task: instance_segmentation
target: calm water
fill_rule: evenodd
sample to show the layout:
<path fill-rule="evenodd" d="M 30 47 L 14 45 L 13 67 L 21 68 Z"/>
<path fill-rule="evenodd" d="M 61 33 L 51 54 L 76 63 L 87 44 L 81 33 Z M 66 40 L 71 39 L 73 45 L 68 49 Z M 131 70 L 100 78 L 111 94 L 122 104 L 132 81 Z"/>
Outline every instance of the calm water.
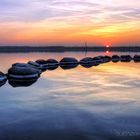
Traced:
<path fill-rule="evenodd" d="M 63 70 L 59 68 L 53 71 L 47 71 L 42 74 L 40 79 L 36 83 L 29 87 L 24 87 L 14 88 L 7 83 L 0 88 L 0 140 L 97 140 L 101 140 L 140 139 L 140 63 L 119 63 L 115 64 L 109 63 L 87 69 L 80 66 L 74 69 L 68 70 Z M 75 57 L 79 59 L 84 57 L 84 53 L 31 53 L 27 54 L 0 54 L 0 58 L 1 62 L 0 67 L 0 71 L 6 72 L 13 62 L 26 62 L 29 60 L 35 60 L 39 58 L 45 58 L 43 59 L 53 58 L 60 60 L 62 57 L 67 56 Z M 94 53 L 88 53 L 88 56 L 95 56 L 102 54 Z M 112 56 L 112 53 L 107 54 Z"/>

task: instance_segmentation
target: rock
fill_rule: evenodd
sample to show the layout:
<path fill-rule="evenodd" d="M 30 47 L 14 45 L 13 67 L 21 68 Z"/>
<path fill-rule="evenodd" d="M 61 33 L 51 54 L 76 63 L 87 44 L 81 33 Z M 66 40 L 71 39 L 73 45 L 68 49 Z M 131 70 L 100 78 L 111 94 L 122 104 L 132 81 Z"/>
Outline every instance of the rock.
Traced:
<path fill-rule="evenodd" d="M 117 55 L 113 55 L 112 58 L 112 62 L 116 63 L 120 61 L 122 59 Z"/>
<path fill-rule="evenodd" d="M 24 79 L 30 80 L 28 79 L 37 79 L 40 75 L 40 70 L 30 67 L 22 67 L 16 66 L 14 65 L 13 67 L 8 70 L 8 78 L 21 80 L 19 79 L 23 80 Z"/>
<path fill-rule="evenodd" d="M 48 65 L 46 60 L 41 59 L 37 60 L 34 62 L 40 65 L 40 69 L 43 71 L 46 71 L 48 69 Z"/>
<path fill-rule="evenodd" d="M 65 70 L 67 69 L 71 69 L 77 67 L 79 63 L 77 59 L 73 58 L 66 57 L 62 59 L 59 63 L 60 67 Z"/>
<path fill-rule="evenodd" d="M 41 70 L 41 72 L 43 72 L 47 70 L 48 66 L 47 64 L 39 64 L 35 62 L 31 61 L 29 61 L 28 64 L 37 69 Z"/>
<path fill-rule="evenodd" d="M 111 57 L 109 56 L 104 56 L 103 61 L 105 63 L 110 62 L 111 61 Z"/>
<path fill-rule="evenodd" d="M 31 67 L 31 65 L 24 63 L 16 63 L 12 64 L 12 67 Z"/>
<path fill-rule="evenodd" d="M 29 68 L 27 67 L 37 69 L 41 75 L 41 71 L 39 67 L 34 65 L 33 66 L 34 61 L 33 63 L 32 61 L 32 65 L 30 60 L 28 64 L 26 63 L 18 63 L 12 64 L 12 67 L 21 67 L 19 68 L 24 67 L 25 67 Z M 30 63 L 30 64 L 29 65 L 29 63 Z M 39 64 L 38 63 L 38 65 L 39 65 Z"/>
<path fill-rule="evenodd" d="M 130 62 L 132 59 L 133 58 L 129 55 L 121 55 L 121 62 Z"/>
<path fill-rule="evenodd" d="M 39 64 L 47 64 L 46 60 L 40 59 L 35 61 L 35 62 Z"/>
<path fill-rule="evenodd" d="M 87 57 L 80 60 L 80 65 L 86 68 L 90 68 L 90 67 L 94 66 L 95 62 L 94 63 L 93 58 L 89 57 Z"/>
<path fill-rule="evenodd" d="M 7 79 L 7 77 L 4 73 L 0 72 L 0 87 L 4 85 L 6 83 Z"/>
<path fill-rule="evenodd" d="M 47 67 L 48 65 L 47 69 L 49 70 L 52 70 L 57 69 L 59 65 L 57 60 L 53 59 L 49 59 L 45 62 L 47 62 Z"/>
<path fill-rule="evenodd" d="M 38 63 L 31 61 L 29 61 L 28 64 L 37 68 L 40 69 L 40 65 Z"/>
<path fill-rule="evenodd" d="M 134 62 L 136 63 L 140 62 L 140 55 L 135 55 L 133 58 Z"/>
<path fill-rule="evenodd" d="M 103 63 L 103 57 L 99 56 L 95 57 L 94 56 L 93 60 L 95 64 L 94 65 L 94 66 L 98 66 L 98 65 Z"/>
<path fill-rule="evenodd" d="M 39 64 L 41 68 L 42 71 L 46 71 L 48 69 L 48 65 L 46 60 L 40 59 L 35 61 L 35 62 Z"/>

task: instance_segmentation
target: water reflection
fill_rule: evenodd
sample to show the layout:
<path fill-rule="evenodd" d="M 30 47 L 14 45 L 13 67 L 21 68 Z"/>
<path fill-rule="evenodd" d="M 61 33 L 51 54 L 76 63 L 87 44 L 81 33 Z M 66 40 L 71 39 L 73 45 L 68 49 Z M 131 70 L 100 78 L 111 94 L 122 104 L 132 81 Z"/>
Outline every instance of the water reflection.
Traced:
<path fill-rule="evenodd" d="M 100 140 L 111 140 L 113 139 L 118 140 L 131 139 L 140 140 L 140 95 L 139 88 L 140 78 L 139 63 L 135 63 L 132 61 L 128 63 L 113 63 L 111 62 L 102 64 L 96 67 L 85 68 L 80 65 L 74 69 L 64 70 L 60 67 L 53 71 L 44 71 L 37 82 L 27 88 L 22 87 L 16 88 L 12 88 L 8 83 L 0 88 L 0 137 L 1 140 L 17 140 L 15 139 L 26 140 L 32 139 L 41 140 L 47 140 L 45 139 L 54 140 L 58 139 L 65 140 L 91 140 L 95 139 Z M 76 59 L 81 60 L 82 56 Z M 99 55 L 92 54 L 94 57 Z M 12 63 L 7 61 L 11 65 Z M 6 67 L 7 70 L 10 67 Z"/>
<path fill-rule="evenodd" d="M 74 58 L 64 57 L 59 63 L 57 60 L 53 59 L 43 60 L 44 59 L 36 60 L 36 62 L 30 61 L 26 64 L 27 63 L 16 63 L 12 65 L 12 69 L 11 67 L 8 71 L 7 78 L 4 78 L 5 77 L 7 76 L 2 73 L 1 75 L 2 79 L 3 77 L 4 79 L 0 81 L 0 86 L 3 86 L 6 82 L 6 81 L 8 77 L 8 83 L 13 87 L 27 87 L 32 85 L 37 81 L 39 77 L 37 75 L 34 79 L 34 76 L 39 74 L 40 76 L 40 72 L 38 71 L 42 70 L 42 72 L 49 70 L 51 71 L 56 69 L 60 66 L 63 70 L 73 69 L 77 67 L 79 64 L 84 67 L 87 68 L 91 68 L 91 67 L 100 65 L 105 63 L 109 63 L 111 61 L 114 63 L 116 63 L 120 61 L 124 63 L 125 62 L 127 63 L 132 61 L 133 58 L 129 55 L 122 55 L 120 56 L 116 55 L 111 56 L 97 56 L 93 58 L 91 57 L 86 57 L 82 59 L 78 62 L 78 60 Z M 140 62 L 140 55 L 135 55 L 134 58 L 134 63 L 136 60 L 136 63 Z M 17 72 L 17 76 L 16 74 Z M 30 72 L 30 76 L 29 74 Z M 14 79 L 13 77 L 14 75 Z M 28 77 L 30 78 L 27 78 Z"/>
<path fill-rule="evenodd" d="M 8 83 L 13 87 L 28 87 L 32 85 L 36 82 L 37 82 L 38 79 L 26 80 L 22 80 L 18 81 L 20 80 L 16 81 L 18 80 L 8 79 Z"/>

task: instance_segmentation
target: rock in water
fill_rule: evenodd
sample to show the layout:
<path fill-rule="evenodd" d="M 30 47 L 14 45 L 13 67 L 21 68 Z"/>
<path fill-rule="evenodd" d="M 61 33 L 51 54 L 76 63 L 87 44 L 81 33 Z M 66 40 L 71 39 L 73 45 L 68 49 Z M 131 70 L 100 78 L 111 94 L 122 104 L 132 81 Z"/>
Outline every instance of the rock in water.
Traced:
<path fill-rule="evenodd" d="M 98 65 L 103 63 L 103 57 L 99 56 L 95 57 L 94 56 L 93 60 L 95 64 L 94 65 L 94 66 L 98 66 Z"/>
<path fill-rule="evenodd" d="M 139 61 L 140 63 L 140 55 L 135 55 L 133 58 L 134 62 L 138 63 Z"/>
<path fill-rule="evenodd" d="M 119 56 L 117 55 L 113 55 L 112 58 L 112 62 L 116 63 L 120 61 L 121 60 Z"/>
<path fill-rule="evenodd" d="M 47 62 L 48 69 L 47 67 L 48 70 L 53 70 L 57 69 L 59 65 L 57 60 L 53 59 L 49 59 L 45 62 Z"/>
<path fill-rule="evenodd" d="M 30 67 L 26 66 L 28 67 L 22 67 L 13 65 L 12 68 L 11 67 L 8 71 L 8 78 L 14 79 L 17 80 L 15 79 L 20 80 L 28 80 L 37 79 L 40 75 L 40 70 Z"/>
<path fill-rule="evenodd" d="M 109 56 L 104 56 L 103 60 L 105 64 L 106 63 L 107 63 L 111 61 L 111 57 Z"/>
<path fill-rule="evenodd" d="M 80 65 L 86 68 L 90 68 L 90 67 L 94 66 L 95 62 L 94 63 L 93 58 L 89 57 L 87 57 L 80 60 Z"/>
<path fill-rule="evenodd" d="M 35 62 L 31 61 L 29 61 L 28 64 L 33 67 L 41 70 L 41 68 L 39 64 Z"/>
<path fill-rule="evenodd" d="M 46 60 L 40 59 L 35 61 L 35 62 L 39 64 L 47 64 Z"/>
<path fill-rule="evenodd" d="M 62 59 L 59 63 L 60 67 L 65 70 L 67 69 L 71 69 L 77 67 L 79 63 L 77 59 L 73 58 L 66 57 Z"/>
<path fill-rule="evenodd" d="M 132 59 L 133 58 L 129 55 L 121 55 L 121 62 L 130 62 Z"/>

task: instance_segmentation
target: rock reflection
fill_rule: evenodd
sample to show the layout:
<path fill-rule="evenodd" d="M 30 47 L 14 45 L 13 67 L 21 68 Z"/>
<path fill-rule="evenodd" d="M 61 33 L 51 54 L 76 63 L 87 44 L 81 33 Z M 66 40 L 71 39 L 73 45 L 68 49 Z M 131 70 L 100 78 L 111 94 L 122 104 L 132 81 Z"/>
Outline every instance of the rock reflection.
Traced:
<path fill-rule="evenodd" d="M 4 85 L 6 83 L 7 79 L 7 77 L 4 73 L 0 72 L 0 87 Z"/>
<path fill-rule="evenodd" d="M 53 59 L 51 59 L 45 60 L 41 59 L 34 61 L 36 62 L 30 61 L 27 63 L 18 63 L 12 64 L 12 67 L 8 70 L 8 74 L 6 75 L 1 72 L 0 75 L 0 87 L 4 85 L 6 82 L 8 77 L 9 84 L 13 87 L 26 87 L 30 86 L 36 82 L 40 76 L 42 72 L 46 71 L 47 70 L 54 70 L 58 68 L 59 66 L 64 70 L 72 69 L 76 68 L 79 64 L 84 67 L 86 68 L 90 68 L 94 66 L 98 66 L 98 65 L 110 62 L 116 63 L 119 62 L 127 63 L 132 61 L 132 60 L 137 63 L 140 62 L 140 55 L 135 55 L 133 58 L 129 55 L 122 55 L 120 56 L 116 55 L 110 56 L 104 55 L 106 56 L 97 56 L 93 58 L 91 57 L 86 57 L 82 59 L 79 62 L 78 60 L 74 58 L 64 57 L 63 59 L 58 62 L 57 60 Z"/>
<path fill-rule="evenodd" d="M 20 80 L 12 79 L 8 79 L 8 83 L 13 87 L 28 87 L 32 85 L 36 82 L 37 82 L 38 79 L 28 80 Z"/>

